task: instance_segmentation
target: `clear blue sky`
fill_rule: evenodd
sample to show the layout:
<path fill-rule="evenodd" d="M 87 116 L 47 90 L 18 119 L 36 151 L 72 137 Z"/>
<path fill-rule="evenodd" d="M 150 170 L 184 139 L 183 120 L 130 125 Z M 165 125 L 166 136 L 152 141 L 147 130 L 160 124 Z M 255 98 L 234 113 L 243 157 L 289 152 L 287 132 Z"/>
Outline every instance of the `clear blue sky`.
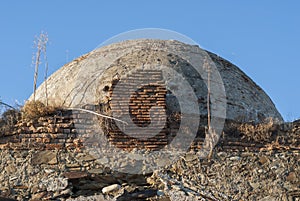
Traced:
<path fill-rule="evenodd" d="M 1 69 L 0 80 L 0 99 L 13 105 L 16 100 L 22 104 L 29 97 L 33 90 L 33 77 L 32 56 L 34 52 L 33 45 L 34 36 L 39 34 L 43 30 L 48 32 L 50 43 L 47 49 L 50 73 L 54 72 L 67 62 L 79 56 L 92 50 L 105 40 L 117 34 L 134 29 L 154 27 L 159 28 L 170 29 L 186 35 L 194 40 L 204 48 L 225 58 L 237 65 L 268 93 L 285 119 L 292 120 L 300 117 L 300 91 L 299 87 L 300 67 L 299 57 L 300 39 L 300 1 L 296 0 L 285 1 L 279 0 L 251 0 L 246 1 L 236 0 L 219 1 L 215 0 L 193 0 L 189 1 L 159 0 L 143 1 L 139 0 L 117 1 L 111 1 L 89 0 L 85 1 L 67 0 L 30 1 L 2 0 L 0 4 L 0 65 Z"/>

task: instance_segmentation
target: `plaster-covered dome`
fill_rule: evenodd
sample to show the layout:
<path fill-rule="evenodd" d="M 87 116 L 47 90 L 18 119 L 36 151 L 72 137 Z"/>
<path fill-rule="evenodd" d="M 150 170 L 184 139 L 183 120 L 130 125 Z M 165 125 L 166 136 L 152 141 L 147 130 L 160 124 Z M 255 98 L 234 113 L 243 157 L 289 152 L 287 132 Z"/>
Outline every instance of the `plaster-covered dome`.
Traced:
<path fill-rule="evenodd" d="M 203 60 L 198 64 L 204 66 L 205 54 L 209 56 L 207 63 L 214 66 L 218 72 L 219 78 L 213 75 L 210 81 L 212 85 L 220 81 L 219 85 L 224 87 L 224 93 L 226 97 L 221 97 L 220 101 L 225 104 L 226 114 L 226 119 L 238 121 L 261 121 L 266 118 L 270 117 L 282 120 L 281 116 L 270 99 L 267 94 L 236 66 L 224 59 L 210 52 L 203 50 L 197 46 L 185 44 L 181 42 L 172 40 L 159 40 L 142 39 L 138 40 L 131 40 L 113 44 L 100 48 L 80 57 L 65 65 L 48 78 L 47 83 L 48 103 L 68 107 L 73 107 L 86 104 L 95 104 L 106 103 L 111 100 L 111 91 L 113 91 L 114 83 L 137 72 L 138 68 L 141 71 L 146 70 L 152 66 L 163 66 L 172 69 L 183 77 L 193 89 L 199 104 L 199 110 L 201 115 L 207 115 L 207 94 L 208 90 L 206 76 L 200 75 L 195 66 L 197 60 L 193 61 L 194 58 L 200 56 Z M 179 106 L 178 101 L 174 94 L 169 91 L 176 90 L 176 79 L 182 78 L 180 76 L 168 81 L 166 88 L 168 91 L 166 99 L 168 109 L 177 111 Z M 36 91 L 36 100 L 45 101 L 45 82 Z M 189 104 L 190 98 L 186 97 L 186 104 Z M 218 99 L 217 97 L 214 102 L 217 103 Z M 32 101 L 33 96 L 29 97 Z M 216 84 L 216 91 L 218 87 Z"/>

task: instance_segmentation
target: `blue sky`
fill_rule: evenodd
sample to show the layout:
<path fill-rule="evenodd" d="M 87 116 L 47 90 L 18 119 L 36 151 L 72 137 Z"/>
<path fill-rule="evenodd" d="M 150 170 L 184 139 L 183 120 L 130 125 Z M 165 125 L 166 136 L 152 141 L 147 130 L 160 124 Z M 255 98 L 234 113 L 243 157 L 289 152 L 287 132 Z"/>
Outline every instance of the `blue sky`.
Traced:
<path fill-rule="evenodd" d="M 48 32 L 50 43 L 47 50 L 50 75 L 66 63 L 79 56 L 92 50 L 109 38 L 126 31 L 143 28 L 160 28 L 169 29 L 183 34 L 193 39 L 204 48 L 217 54 L 237 65 L 259 85 L 263 88 L 272 99 L 280 112 L 286 120 L 293 120 L 300 117 L 300 111 L 299 102 L 300 98 L 299 87 L 300 64 L 299 60 L 300 34 L 300 1 L 294 0 L 287 1 L 277 0 L 252 0 L 247 1 L 229 0 L 225 1 L 209 0 L 192 0 L 188 1 L 162 0 L 143 1 L 139 0 L 113 1 L 88 0 L 84 1 L 68 0 L 61 1 L 55 0 L 42 1 L 38 0 L 30 1 L 2 0 L 0 4 L 0 25 L 1 31 L 0 44 L 0 99 L 10 104 L 23 103 L 29 97 L 33 90 L 33 75 L 32 56 L 34 52 L 33 45 L 34 37 L 39 34 L 42 30 Z M 43 74 L 41 70 L 39 83 L 41 83 Z"/>

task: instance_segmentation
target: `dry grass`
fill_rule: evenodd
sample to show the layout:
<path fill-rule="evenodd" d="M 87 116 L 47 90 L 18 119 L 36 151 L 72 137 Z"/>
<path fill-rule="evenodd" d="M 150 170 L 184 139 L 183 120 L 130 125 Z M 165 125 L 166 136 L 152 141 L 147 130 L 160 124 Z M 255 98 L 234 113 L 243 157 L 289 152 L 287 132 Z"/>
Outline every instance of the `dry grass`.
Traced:
<path fill-rule="evenodd" d="M 52 115 L 56 113 L 57 111 L 57 110 L 61 109 L 60 107 L 52 106 L 47 106 L 43 103 L 40 101 L 30 101 L 26 103 L 21 110 L 22 115 L 22 119 L 29 120 L 35 120 L 41 117 Z"/>
<path fill-rule="evenodd" d="M 246 139 L 250 141 L 263 141 L 271 138 L 274 128 L 274 121 L 271 119 L 270 119 L 266 121 L 267 122 L 257 124 L 251 123 L 245 123 L 241 124 L 238 128 L 238 131 L 242 134 L 242 138 Z"/>

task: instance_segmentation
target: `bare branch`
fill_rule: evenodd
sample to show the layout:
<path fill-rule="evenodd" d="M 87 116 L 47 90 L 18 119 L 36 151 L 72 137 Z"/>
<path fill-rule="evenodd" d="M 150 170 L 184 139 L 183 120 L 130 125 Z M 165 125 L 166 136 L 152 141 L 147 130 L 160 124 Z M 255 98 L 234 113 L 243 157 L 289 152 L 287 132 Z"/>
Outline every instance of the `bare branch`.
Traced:
<path fill-rule="evenodd" d="M 1 101 L 0 100 L 0 105 L 3 105 L 12 109 L 16 109 L 14 107 Z"/>
<path fill-rule="evenodd" d="M 128 123 L 122 120 L 120 120 L 116 118 L 109 116 L 101 114 L 98 113 L 93 111 L 80 108 L 70 108 L 68 109 L 81 111 L 89 113 L 105 118 L 109 119 L 113 119 L 113 120 L 121 122 L 127 125 L 128 125 Z"/>

